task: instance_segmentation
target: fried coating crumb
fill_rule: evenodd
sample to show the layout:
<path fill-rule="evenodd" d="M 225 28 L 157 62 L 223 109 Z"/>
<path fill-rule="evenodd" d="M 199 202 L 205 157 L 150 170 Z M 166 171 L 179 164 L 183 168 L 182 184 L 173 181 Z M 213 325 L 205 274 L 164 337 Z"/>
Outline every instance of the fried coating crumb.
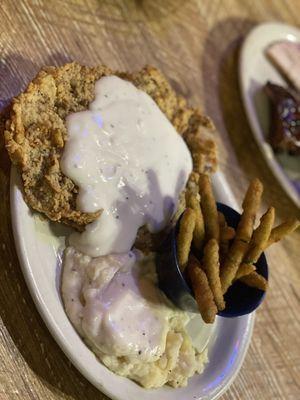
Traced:
<path fill-rule="evenodd" d="M 50 220 L 62 222 L 81 230 L 100 215 L 101 210 L 94 213 L 85 213 L 76 209 L 76 200 L 78 189 L 74 182 L 63 174 L 60 167 L 60 160 L 67 137 L 66 118 L 69 114 L 88 109 L 89 104 L 94 98 L 94 90 L 95 82 L 104 76 L 115 75 L 130 81 L 137 87 L 151 96 L 185 140 L 192 154 L 194 165 L 194 171 L 210 173 L 216 169 L 216 149 L 213 141 L 205 139 L 204 130 L 213 131 L 213 126 L 208 118 L 202 115 L 198 109 L 188 107 L 186 101 L 181 97 L 177 96 L 163 75 L 155 68 L 148 66 L 138 72 L 132 74 L 113 71 L 105 66 L 91 67 L 82 66 L 76 63 L 72 63 L 59 67 L 47 67 L 41 70 L 37 76 L 29 85 L 25 91 L 13 100 L 9 117 L 6 122 L 4 135 L 7 150 L 12 162 L 18 166 L 22 176 L 25 202 L 31 207 L 47 216 Z"/>

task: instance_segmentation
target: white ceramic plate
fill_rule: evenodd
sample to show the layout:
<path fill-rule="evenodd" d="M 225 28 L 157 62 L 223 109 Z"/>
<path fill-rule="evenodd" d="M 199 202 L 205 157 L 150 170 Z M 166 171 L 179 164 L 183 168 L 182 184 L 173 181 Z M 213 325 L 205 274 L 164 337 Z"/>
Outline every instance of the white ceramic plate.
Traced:
<path fill-rule="evenodd" d="M 300 30 L 292 26 L 280 23 L 274 23 L 270 22 L 259 25 L 252 30 L 245 40 L 240 54 L 239 73 L 240 85 L 243 101 L 249 122 L 256 140 L 269 166 L 285 191 L 298 207 L 300 207 L 300 157 L 284 156 L 276 156 L 266 139 L 268 134 L 269 116 L 269 108 L 267 96 L 262 93 L 262 89 L 268 80 L 272 82 L 286 87 L 287 83 L 267 58 L 265 52 L 268 46 L 277 41 L 287 40 L 300 42 Z"/>
<path fill-rule="evenodd" d="M 11 207 L 14 237 L 21 266 L 29 289 L 37 307 L 49 330 L 59 345 L 71 361 L 86 378 L 101 391 L 113 399 L 122 400 L 131 400 L 135 399 L 144 400 L 178 400 L 215 399 L 225 391 L 236 376 L 243 362 L 251 337 L 254 319 L 254 314 L 233 319 L 217 318 L 216 326 L 209 344 L 209 361 L 202 375 L 195 375 L 190 381 L 186 388 L 174 389 L 166 386 L 155 390 L 145 390 L 132 381 L 118 376 L 110 371 L 100 363 L 79 337 L 65 314 L 60 294 L 60 280 L 61 254 L 68 230 L 58 225 L 43 221 L 29 210 L 24 201 L 20 187 L 20 179 L 15 169 L 11 171 Z M 237 208 L 235 201 L 224 177 L 220 174 L 216 174 L 214 185 L 218 200 Z"/>

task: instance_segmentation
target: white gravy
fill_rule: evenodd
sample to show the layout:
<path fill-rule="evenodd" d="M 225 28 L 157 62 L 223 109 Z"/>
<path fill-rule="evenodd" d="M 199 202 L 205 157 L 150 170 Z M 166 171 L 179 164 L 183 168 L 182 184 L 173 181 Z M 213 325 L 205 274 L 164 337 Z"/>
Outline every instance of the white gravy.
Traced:
<path fill-rule="evenodd" d="M 114 253 L 128 252 L 134 243 L 138 228 L 146 224 L 151 232 L 159 231 L 167 224 L 177 206 L 179 194 L 184 188 L 192 168 L 192 160 L 186 144 L 163 113 L 149 95 L 138 89 L 132 84 L 115 76 L 101 78 L 95 85 L 95 99 L 90 105 L 89 110 L 72 114 L 67 119 L 68 138 L 61 161 L 61 166 L 64 174 L 72 179 L 78 186 L 77 206 L 80 211 L 92 212 L 102 209 L 102 214 L 97 220 L 87 226 L 83 233 L 73 233 L 70 238 L 70 244 L 83 253 L 93 257 Z"/>
<path fill-rule="evenodd" d="M 139 252 L 130 252 L 126 254 L 118 254 L 92 258 L 79 253 L 73 247 L 68 247 L 65 252 L 65 257 L 62 281 L 62 293 L 67 314 L 79 333 L 88 340 L 94 350 L 109 355 L 132 357 L 138 357 L 141 361 L 150 362 L 156 361 L 165 350 L 166 336 L 169 329 L 169 319 L 175 312 L 166 304 L 166 300 L 156 285 L 155 268 L 154 260 L 150 257 L 139 261 Z"/>

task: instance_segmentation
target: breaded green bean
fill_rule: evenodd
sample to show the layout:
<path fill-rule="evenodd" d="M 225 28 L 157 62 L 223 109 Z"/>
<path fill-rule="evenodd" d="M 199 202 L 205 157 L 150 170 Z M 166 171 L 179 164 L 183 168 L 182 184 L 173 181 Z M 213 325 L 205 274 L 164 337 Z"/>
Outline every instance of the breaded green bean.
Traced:
<path fill-rule="evenodd" d="M 207 323 L 213 323 L 218 310 L 214 301 L 213 293 L 212 292 L 206 275 L 197 259 L 192 256 L 189 259 L 187 267 L 187 271 L 193 290 L 195 298 L 199 308 L 200 313 L 204 322 Z"/>
<path fill-rule="evenodd" d="M 248 249 L 248 244 L 239 240 L 235 240 L 229 250 L 223 266 L 221 267 L 221 271 L 220 275 L 223 294 L 225 294 L 228 289 L 232 283 L 235 277 L 239 267 Z"/>
<path fill-rule="evenodd" d="M 242 278 L 244 276 L 248 275 L 253 272 L 255 271 L 256 267 L 252 264 L 250 264 L 242 263 L 239 267 L 234 280 L 236 281 L 238 279 Z"/>
<path fill-rule="evenodd" d="M 261 275 L 256 272 L 253 272 L 240 278 L 240 281 L 246 284 L 251 287 L 257 288 L 261 290 L 266 291 L 268 286 L 268 283 L 266 279 Z"/>
<path fill-rule="evenodd" d="M 261 183 L 258 179 L 254 179 L 250 184 L 247 191 L 242 205 L 243 211 L 236 232 L 235 238 L 233 243 L 229 250 L 223 266 L 221 269 L 221 281 L 223 294 L 225 294 L 235 277 L 239 267 L 244 258 L 246 253 L 248 250 L 248 244 L 252 236 L 256 215 L 260 205 L 261 198 L 263 187 Z"/>
<path fill-rule="evenodd" d="M 225 234 L 225 233 L 227 230 L 227 223 L 223 213 L 222 213 L 218 211 L 218 216 L 220 235 L 219 247 L 220 249 L 220 257 L 219 257 L 221 262 L 224 261 L 228 251 L 229 247 L 229 238 L 228 240 Z"/>
<path fill-rule="evenodd" d="M 273 225 L 275 217 L 275 211 L 274 207 L 270 207 L 267 211 L 262 217 L 259 225 L 254 232 L 250 241 L 249 249 L 244 259 L 245 263 L 256 263 L 264 250 L 265 249 L 269 239 Z"/>
<path fill-rule="evenodd" d="M 291 219 L 283 223 L 272 229 L 270 236 L 270 237 L 266 246 L 267 247 L 280 240 L 285 236 L 291 233 L 295 230 L 300 226 L 300 221 L 296 219 Z"/>
<path fill-rule="evenodd" d="M 220 236 L 219 227 L 218 215 L 216 203 L 214 196 L 210 179 L 207 175 L 201 174 L 199 178 L 199 192 L 201 197 L 201 201 L 200 203 L 204 221 L 206 237 L 206 240 L 213 238 L 219 241 L 219 234 Z"/>
<path fill-rule="evenodd" d="M 186 191 L 186 205 L 193 210 L 194 210 L 196 218 L 195 224 L 195 228 L 193 234 L 193 242 L 196 248 L 200 250 L 201 249 L 204 242 L 205 233 L 204 222 L 202 213 L 200 205 L 200 199 L 198 200 L 195 194 L 190 191 Z"/>
<path fill-rule="evenodd" d="M 225 306 L 221 285 L 220 278 L 219 252 L 219 247 L 218 242 L 214 239 L 210 239 L 207 243 L 204 248 L 203 264 L 203 268 L 207 276 L 210 287 L 214 297 L 215 302 L 219 311 L 224 310 Z"/>
<path fill-rule="evenodd" d="M 243 241 L 248 243 L 252 237 L 253 229 L 256 217 L 257 211 L 259 210 L 262 192 L 263 192 L 263 185 L 258 179 L 254 179 L 250 184 L 246 193 L 244 200 L 242 204 L 243 212 L 238 225 L 236 232 L 236 238 Z"/>
<path fill-rule="evenodd" d="M 177 252 L 178 262 L 181 270 L 184 270 L 187 263 L 190 251 L 196 220 L 195 212 L 191 208 L 187 208 L 184 212 L 181 218 L 179 228 L 179 232 L 177 238 Z"/>

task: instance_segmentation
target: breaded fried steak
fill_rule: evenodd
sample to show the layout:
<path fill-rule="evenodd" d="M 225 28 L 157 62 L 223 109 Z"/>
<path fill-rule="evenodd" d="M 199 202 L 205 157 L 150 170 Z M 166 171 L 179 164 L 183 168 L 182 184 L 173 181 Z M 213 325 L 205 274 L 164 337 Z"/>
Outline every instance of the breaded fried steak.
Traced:
<path fill-rule="evenodd" d="M 95 82 L 104 76 L 116 75 L 131 82 L 138 88 L 150 95 L 177 130 L 184 138 L 189 147 L 192 154 L 195 172 L 213 172 L 216 167 L 216 151 L 214 142 L 210 139 L 205 139 L 206 131 L 213 131 L 213 126 L 208 118 L 202 115 L 197 108 L 188 107 L 186 101 L 181 97 L 176 95 L 163 75 L 156 69 L 152 67 L 146 67 L 139 72 L 131 74 L 127 73 L 115 72 L 104 66 L 93 67 L 84 67 L 74 62 L 60 67 L 47 67 L 41 70 L 25 91 L 13 100 L 10 115 L 6 122 L 4 135 L 7 150 L 13 163 L 17 165 L 22 175 L 25 200 L 30 207 L 46 215 L 50 220 L 63 222 L 80 230 L 99 216 L 101 212 L 89 213 L 82 212 L 76 209 L 76 198 L 78 190 L 74 182 L 63 174 L 60 167 L 60 159 L 68 134 L 66 126 L 66 117 L 70 114 L 88 109 L 89 103 L 93 101 Z"/>

